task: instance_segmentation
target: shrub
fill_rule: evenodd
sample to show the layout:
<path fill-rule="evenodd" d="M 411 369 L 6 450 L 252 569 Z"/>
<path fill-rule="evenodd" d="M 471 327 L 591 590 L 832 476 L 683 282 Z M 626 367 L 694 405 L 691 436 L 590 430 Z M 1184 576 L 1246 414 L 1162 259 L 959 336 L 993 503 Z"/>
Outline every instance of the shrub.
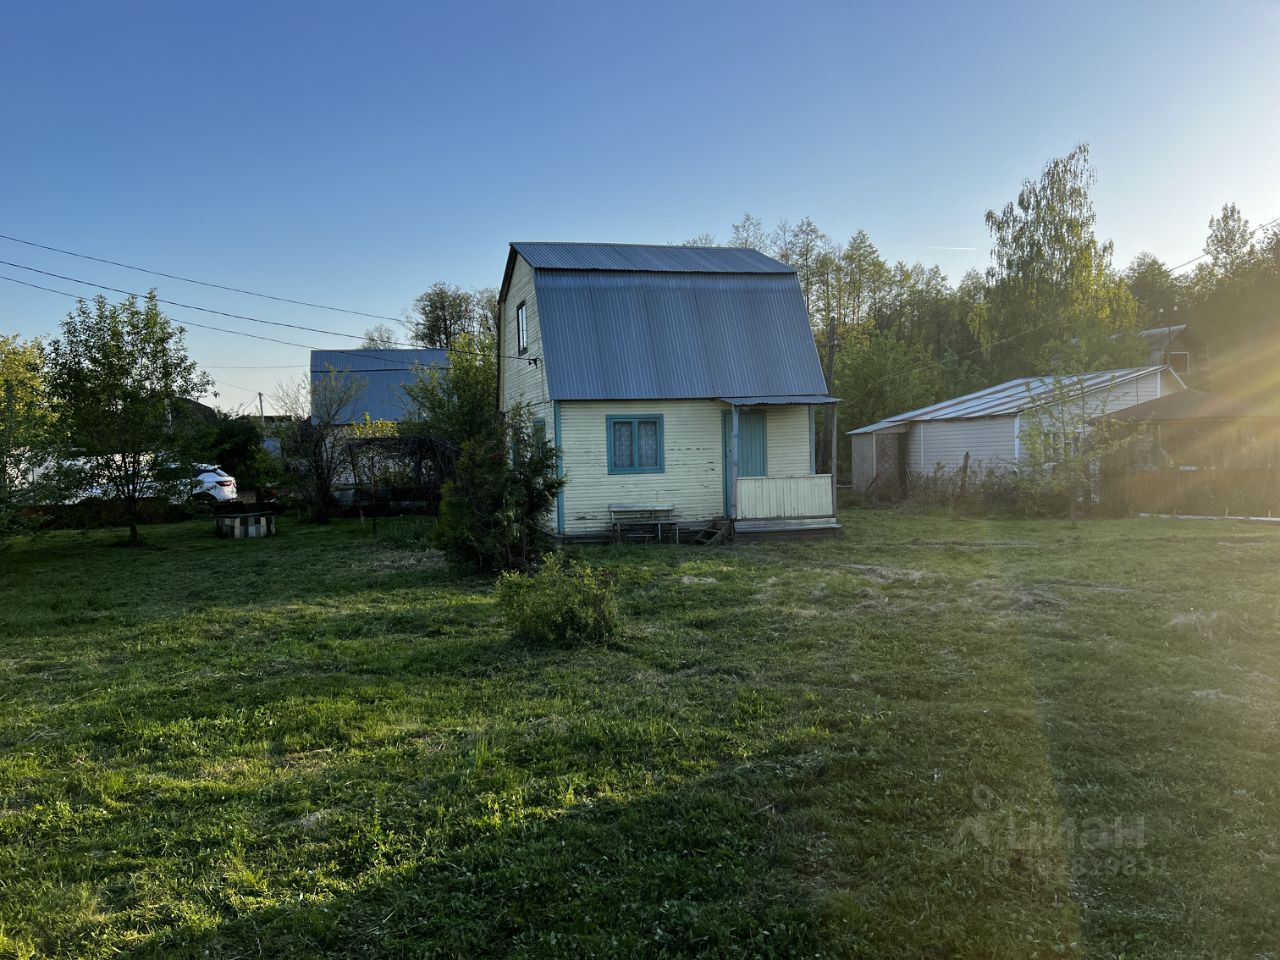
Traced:
<path fill-rule="evenodd" d="M 549 519 L 564 480 L 558 476 L 556 449 L 534 430 L 526 409 L 517 408 L 463 444 L 456 466 L 455 478 L 443 486 L 438 522 L 433 537 L 436 546 L 455 563 L 481 570 L 528 569 L 550 545 Z"/>
<path fill-rule="evenodd" d="M 607 639 L 618 633 L 620 622 L 613 580 L 608 574 L 565 558 L 562 553 L 551 553 L 537 572 L 532 574 L 509 572 L 500 577 L 496 590 L 496 600 L 515 638 L 531 643 L 548 646 L 568 646 Z"/>

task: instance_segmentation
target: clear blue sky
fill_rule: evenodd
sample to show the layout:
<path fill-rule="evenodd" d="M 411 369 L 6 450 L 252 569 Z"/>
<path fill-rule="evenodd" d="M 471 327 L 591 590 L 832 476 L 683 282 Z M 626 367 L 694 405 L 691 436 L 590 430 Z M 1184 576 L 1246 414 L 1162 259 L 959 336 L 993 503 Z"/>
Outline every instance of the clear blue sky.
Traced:
<path fill-rule="evenodd" d="M 475 286 L 498 285 L 509 239 L 673 242 L 707 231 L 724 239 L 746 209 L 767 222 L 811 216 L 836 240 L 865 228 L 887 258 L 939 262 L 952 278 L 989 260 L 983 212 L 1013 197 L 1020 181 L 1081 139 L 1092 144 L 1100 233 L 1114 239 L 1119 264 L 1146 249 L 1174 263 L 1199 253 L 1210 214 L 1232 200 L 1256 223 L 1280 216 L 1280 2 L 916 4 L 656 2 L 537 3 L 7 3 L 0 15 L 0 232 L 172 273 L 393 316 L 436 279 Z M 366 321 L 163 281 L 0 241 L 0 258 L 131 290 L 157 284 L 162 297 L 273 319 L 361 333 Z M 191 330 L 191 352 L 222 384 L 219 405 L 233 407 L 306 367 L 306 351 Z M 71 301 L 0 281 L 0 333 L 54 334 Z M 88 295 L 93 290 L 0 266 L 0 273 Z M 333 347 L 355 342 L 300 333 L 299 342 Z M 216 321 L 173 308 L 174 319 Z"/>

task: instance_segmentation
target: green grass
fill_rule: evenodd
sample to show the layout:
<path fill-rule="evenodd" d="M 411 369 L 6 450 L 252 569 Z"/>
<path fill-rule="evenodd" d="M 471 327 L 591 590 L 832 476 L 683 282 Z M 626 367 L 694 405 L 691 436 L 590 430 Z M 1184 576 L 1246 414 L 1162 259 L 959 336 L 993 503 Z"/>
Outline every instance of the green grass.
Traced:
<path fill-rule="evenodd" d="M 121 549 L 117 532 L 50 534 L 0 552 L 0 956 L 108 957 L 541 956 L 1275 957 L 1280 939 L 1280 764 L 1276 743 L 1280 706 L 1280 532 L 1267 527 L 1170 521 L 990 522 L 871 510 L 845 513 L 843 540 L 737 548 L 599 548 L 583 552 L 618 574 L 626 635 L 612 644 L 567 651 L 530 649 L 507 639 L 485 580 L 461 577 L 383 522 L 379 542 L 354 521 L 317 529 L 284 521 L 275 540 L 215 541 L 206 522 L 146 529 L 147 549 Z"/>

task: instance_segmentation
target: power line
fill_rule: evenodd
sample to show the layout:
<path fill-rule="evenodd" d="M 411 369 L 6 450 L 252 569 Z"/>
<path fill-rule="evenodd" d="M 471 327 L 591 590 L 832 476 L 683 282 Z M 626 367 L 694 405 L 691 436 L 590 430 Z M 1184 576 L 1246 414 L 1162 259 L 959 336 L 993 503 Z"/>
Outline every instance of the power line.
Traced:
<path fill-rule="evenodd" d="M 364 339 L 359 335 L 296 324 L 267 320 L 248 315 L 242 315 L 172 300 L 156 297 L 156 301 L 166 305 L 259 324 L 358 340 Z M 142 297 L 137 292 L 59 274 L 22 264 L 0 259 L 0 264 L 61 280 L 133 297 Z M 528 363 L 537 367 L 539 357 L 497 355 L 504 358 Z M 447 352 L 486 357 L 490 354 L 479 351 L 469 351 L 451 347 L 443 349 Z M 411 361 L 400 361 L 393 358 L 381 358 L 388 363 L 401 363 L 406 369 L 419 365 Z M 33 284 L 25 285 L 83 299 L 78 296 Z M 273 341 L 314 350 L 324 348 L 308 347 L 302 344 L 288 344 L 284 341 Z M 333 348 L 335 352 L 359 356 L 351 351 Z M 399 346 L 414 346 L 400 341 L 388 341 Z M 192 326 L 201 327 L 205 325 L 187 321 Z M 228 333 L 238 333 L 238 331 L 219 330 Z M 206 329 L 220 330 L 213 326 Z"/>
<path fill-rule="evenodd" d="M 397 322 L 398 318 L 361 311 L 287 298 L 216 283 L 204 281 L 76 252 L 8 235 L 0 234 L 0 239 L 69 256 L 114 266 L 168 279 L 284 303 L 375 319 Z"/>
<path fill-rule="evenodd" d="M 1209 256 L 1209 252 L 1207 251 L 1173 267 L 1168 268 L 1170 273 L 1174 273 Z M 1280 223 L 1280 217 L 1261 224 L 1249 233 L 1248 236 L 1252 237 L 1266 228 L 1275 224 Z"/>
<path fill-rule="evenodd" d="M 366 354 L 338 348 L 320 348 L 312 345 L 279 339 L 215 326 L 185 319 L 181 321 L 171 321 L 211 331 L 315 351 L 323 350 L 363 359 L 368 359 Z M 0 274 L 0 279 L 34 289 L 52 293 L 80 301 L 85 299 L 80 295 L 7 276 Z M 384 362 L 402 363 L 402 366 L 373 368 L 366 370 L 339 371 L 357 374 L 364 372 L 406 372 L 424 365 L 417 363 L 397 360 L 383 357 Z M 456 352 L 485 356 L 479 352 L 452 350 Z M 537 363 L 537 358 L 522 358 L 517 359 L 527 359 Z M 309 366 L 299 364 L 298 367 Z"/>
<path fill-rule="evenodd" d="M 228 329 L 200 323 L 195 321 L 183 320 L 184 325 L 190 326 L 226 334 L 245 337 L 268 342 L 311 350 L 318 349 L 305 344 Z M 80 295 L 3 275 L 0 275 L 0 279 L 27 287 L 68 297 L 79 301 L 85 299 Z"/>

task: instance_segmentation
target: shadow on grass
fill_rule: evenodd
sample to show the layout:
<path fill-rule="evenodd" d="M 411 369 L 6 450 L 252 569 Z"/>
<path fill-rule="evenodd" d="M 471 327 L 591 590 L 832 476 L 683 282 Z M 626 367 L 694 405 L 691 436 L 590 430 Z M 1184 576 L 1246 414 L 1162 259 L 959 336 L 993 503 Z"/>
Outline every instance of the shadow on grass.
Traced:
<path fill-rule="evenodd" d="M 179 923 L 138 950 L 136 956 L 211 958 L 257 955 L 277 957 L 432 956 L 798 956 L 815 950 L 815 912 L 809 889 L 784 879 L 792 840 L 779 819 L 760 809 L 762 785 L 723 770 L 690 784 L 627 796 L 575 796 L 566 778 L 546 778 L 522 789 L 520 802 L 486 775 L 456 770 L 419 790 L 420 825 L 369 809 L 331 819 L 306 817 L 263 843 L 321 843 L 325 852 L 316 862 L 325 877 L 323 890 L 298 870 L 267 900 L 232 872 L 204 906 L 204 920 L 193 928 Z M 350 769 L 325 772 L 342 780 L 361 779 L 375 771 Z M 412 787 L 402 784 L 401 813 L 413 810 Z"/>

